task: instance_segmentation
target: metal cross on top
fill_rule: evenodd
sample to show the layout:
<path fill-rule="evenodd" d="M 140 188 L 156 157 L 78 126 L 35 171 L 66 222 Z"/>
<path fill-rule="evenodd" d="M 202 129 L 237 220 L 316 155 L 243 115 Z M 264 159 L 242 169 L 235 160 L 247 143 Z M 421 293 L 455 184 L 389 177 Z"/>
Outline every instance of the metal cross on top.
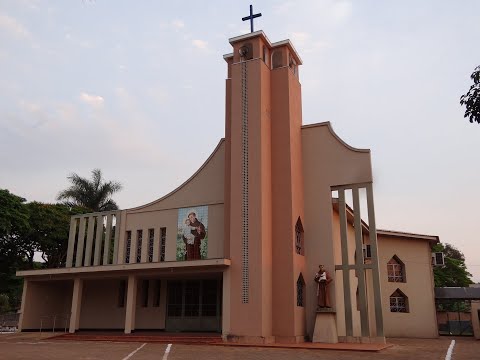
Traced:
<path fill-rule="evenodd" d="M 250 15 L 242 18 L 242 21 L 250 20 L 251 30 L 251 32 L 255 32 L 254 31 L 253 19 L 259 17 L 263 15 L 261 13 L 255 14 L 253 14 L 253 7 L 254 6 L 250 5 Z"/>

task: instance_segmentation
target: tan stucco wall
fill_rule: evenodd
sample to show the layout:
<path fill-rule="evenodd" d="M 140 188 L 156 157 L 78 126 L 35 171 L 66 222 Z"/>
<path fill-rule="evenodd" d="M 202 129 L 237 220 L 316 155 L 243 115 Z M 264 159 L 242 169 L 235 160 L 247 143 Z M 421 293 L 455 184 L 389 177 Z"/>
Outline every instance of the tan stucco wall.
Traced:
<path fill-rule="evenodd" d="M 356 183 L 372 182 L 370 152 L 366 150 L 360 150 L 349 147 L 336 136 L 328 123 L 323 123 L 302 127 L 302 147 L 305 202 L 304 208 L 305 214 L 304 228 L 305 232 L 306 270 L 304 276 L 307 287 L 307 292 L 306 296 L 308 300 L 306 310 L 307 330 L 309 335 L 312 336 L 315 319 L 316 304 L 310 300 L 316 298 L 316 288 L 313 278 L 319 264 L 324 264 L 334 280 L 331 285 L 331 298 L 332 304 L 336 304 L 336 287 L 340 284 L 338 278 L 333 270 L 335 265 L 335 254 L 333 238 L 331 191 L 331 186 Z"/>
<path fill-rule="evenodd" d="M 71 306 L 73 286 L 73 281 L 28 281 L 27 290 L 24 301 L 25 305 L 23 310 L 21 330 L 35 329 L 39 329 L 40 325 L 41 317 L 43 317 L 43 328 L 50 328 L 54 325 L 52 315 L 58 315 L 58 319 L 55 325 L 58 329 L 65 326 L 65 316 L 71 313 Z"/>
<path fill-rule="evenodd" d="M 143 308 L 141 301 L 142 296 L 141 293 L 143 279 L 139 279 L 137 291 L 136 312 L 135 329 L 164 329 L 165 327 L 166 306 L 167 286 L 167 280 L 161 280 L 160 297 L 160 307 L 153 307 L 154 295 L 154 280 L 149 280 L 149 293 L 148 306 Z"/>
<path fill-rule="evenodd" d="M 272 335 L 272 313 L 271 298 L 272 294 L 271 211 L 271 173 L 270 102 L 270 71 L 261 60 L 248 61 L 248 74 L 249 100 L 248 104 L 249 156 L 249 222 L 248 226 L 249 242 L 249 304 L 242 303 L 242 147 L 241 132 L 242 119 L 241 90 L 241 66 L 237 64 L 232 65 L 231 96 L 231 169 L 230 186 L 231 190 L 230 229 L 229 239 L 232 264 L 230 271 L 230 306 L 232 310 L 230 318 L 230 335 L 264 338 Z M 248 319 L 244 314 L 249 314 Z"/>
<path fill-rule="evenodd" d="M 378 243 L 380 275 L 382 289 L 385 336 L 390 337 L 402 337 L 433 338 L 438 337 L 438 331 L 436 319 L 433 276 L 431 265 L 431 250 L 429 242 L 424 240 L 415 240 L 410 238 L 378 236 Z M 388 282 L 387 269 L 387 263 L 395 255 L 405 264 L 406 283 Z M 409 313 L 390 312 L 389 303 L 389 297 L 398 287 L 408 298 Z"/>
<path fill-rule="evenodd" d="M 225 165 L 225 142 L 223 138 L 210 156 L 200 167 L 196 173 L 176 189 L 159 199 L 145 205 L 121 211 L 121 227 L 119 237 L 118 263 L 121 264 L 125 262 L 126 231 L 132 231 L 132 245 L 135 245 L 136 230 L 143 230 L 144 238 L 148 233 L 148 229 L 155 228 L 155 237 L 157 237 L 161 227 L 167 227 L 166 261 L 175 261 L 178 208 L 209 205 L 209 245 L 208 258 L 224 257 L 224 223 L 223 216 Z M 210 249 L 210 239 L 212 239 L 212 246 Z"/>
<path fill-rule="evenodd" d="M 119 307 L 118 302 L 120 279 L 101 279 L 99 280 L 84 280 L 83 285 L 82 299 L 80 315 L 80 329 L 123 329 L 125 324 L 125 307 Z"/>

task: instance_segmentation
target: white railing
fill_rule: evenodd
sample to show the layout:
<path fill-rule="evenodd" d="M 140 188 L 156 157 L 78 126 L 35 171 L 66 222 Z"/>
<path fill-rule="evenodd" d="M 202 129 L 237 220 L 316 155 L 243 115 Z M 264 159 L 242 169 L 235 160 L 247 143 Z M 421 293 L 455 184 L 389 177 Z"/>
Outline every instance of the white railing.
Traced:
<path fill-rule="evenodd" d="M 40 334 L 41 334 L 43 330 L 52 328 L 52 332 L 55 332 L 57 325 L 61 325 L 61 328 L 63 328 L 65 333 L 67 330 L 70 318 L 70 314 L 68 313 L 65 313 L 61 314 L 44 315 L 40 317 Z"/>

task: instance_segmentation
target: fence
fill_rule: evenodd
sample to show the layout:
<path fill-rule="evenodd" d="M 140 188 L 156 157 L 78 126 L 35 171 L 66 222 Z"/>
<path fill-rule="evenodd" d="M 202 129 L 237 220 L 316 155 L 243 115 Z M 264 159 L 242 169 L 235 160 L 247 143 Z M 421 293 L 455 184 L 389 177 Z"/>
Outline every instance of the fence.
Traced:
<path fill-rule="evenodd" d="M 17 313 L 13 313 L 9 314 L 1 314 L 0 317 L 0 332 L 14 332 L 18 328 L 19 314 Z"/>

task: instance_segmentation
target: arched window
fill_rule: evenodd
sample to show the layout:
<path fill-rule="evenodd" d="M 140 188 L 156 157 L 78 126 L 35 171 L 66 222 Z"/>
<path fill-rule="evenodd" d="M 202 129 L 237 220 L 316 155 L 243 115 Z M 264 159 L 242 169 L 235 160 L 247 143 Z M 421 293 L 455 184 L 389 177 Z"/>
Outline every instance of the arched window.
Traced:
<path fill-rule="evenodd" d="M 296 253 L 300 255 L 304 255 L 304 232 L 302 223 L 300 217 L 299 217 L 296 223 L 295 228 L 295 247 Z"/>
<path fill-rule="evenodd" d="M 409 312 L 408 307 L 408 297 L 402 292 L 398 289 L 395 292 L 390 295 L 390 311 L 393 312 L 400 312 L 407 313 Z"/>
<path fill-rule="evenodd" d="M 304 307 L 305 305 L 304 301 L 305 297 L 305 282 L 302 274 L 300 272 L 300 274 L 297 281 L 297 306 Z"/>
<path fill-rule="evenodd" d="M 405 282 L 405 267 L 402 261 L 395 255 L 388 261 L 387 266 L 388 281 L 391 282 Z"/>

